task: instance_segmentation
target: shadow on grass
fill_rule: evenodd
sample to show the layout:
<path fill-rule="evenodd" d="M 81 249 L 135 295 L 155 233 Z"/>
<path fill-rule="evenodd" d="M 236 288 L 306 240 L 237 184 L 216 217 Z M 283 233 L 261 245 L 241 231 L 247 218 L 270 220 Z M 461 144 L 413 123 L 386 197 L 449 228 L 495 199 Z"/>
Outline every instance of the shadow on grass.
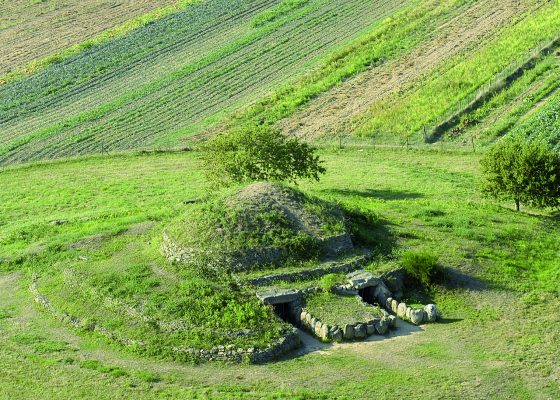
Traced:
<path fill-rule="evenodd" d="M 445 278 L 442 284 L 448 289 L 465 289 L 473 291 L 477 291 L 488 290 L 490 283 L 486 281 L 476 277 L 472 276 L 453 268 L 447 267 L 445 270 Z"/>
<path fill-rule="evenodd" d="M 340 196 L 362 197 L 367 198 L 375 198 L 383 200 L 402 200 L 423 198 L 424 196 L 422 194 L 418 193 L 402 191 L 386 190 L 370 189 L 362 190 L 340 189 L 326 189 L 322 191 L 331 195 Z"/>
<path fill-rule="evenodd" d="M 439 324 L 450 324 L 459 322 L 464 320 L 461 318 L 438 318 L 436 323 Z"/>

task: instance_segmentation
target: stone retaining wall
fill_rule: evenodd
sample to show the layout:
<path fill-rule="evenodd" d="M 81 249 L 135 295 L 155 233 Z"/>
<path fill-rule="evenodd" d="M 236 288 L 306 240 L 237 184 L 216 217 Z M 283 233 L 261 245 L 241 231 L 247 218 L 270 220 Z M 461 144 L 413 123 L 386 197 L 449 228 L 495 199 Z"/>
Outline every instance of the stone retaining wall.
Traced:
<path fill-rule="evenodd" d="M 272 361 L 282 355 L 300 346 L 300 337 L 295 328 L 290 331 L 263 349 L 255 348 L 244 349 L 235 347 L 234 345 L 216 346 L 210 349 L 202 349 L 178 347 L 166 348 L 177 355 L 186 355 L 191 359 L 198 361 L 218 361 L 237 362 L 248 361 L 252 363 L 264 363 Z M 58 320 L 76 327 L 97 333 L 124 346 L 145 347 L 145 343 L 140 340 L 136 340 L 128 338 L 116 332 L 107 329 L 96 323 L 86 323 L 78 318 L 63 312 L 57 310 L 50 302 L 47 297 L 40 293 L 37 285 L 38 275 L 33 273 L 31 285 L 29 289 L 35 301 L 49 313 Z"/>
<path fill-rule="evenodd" d="M 400 318 L 416 325 L 429 322 L 435 322 L 437 319 L 437 314 L 438 312 L 436 306 L 433 304 L 426 305 L 423 309 L 414 309 L 408 306 L 403 302 L 399 302 L 395 299 L 388 297 L 383 305 L 389 311 L 393 312 Z"/>
<path fill-rule="evenodd" d="M 255 286 L 260 286 L 273 284 L 275 282 L 293 282 L 301 280 L 309 280 L 333 273 L 350 272 L 357 270 L 371 259 L 371 254 L 368 254 L 346 263 L 337 264 L 327 267 L 320 267 L 308 270 L 289 273 L 273 274 L 253 279 L 249 282 Z"/>

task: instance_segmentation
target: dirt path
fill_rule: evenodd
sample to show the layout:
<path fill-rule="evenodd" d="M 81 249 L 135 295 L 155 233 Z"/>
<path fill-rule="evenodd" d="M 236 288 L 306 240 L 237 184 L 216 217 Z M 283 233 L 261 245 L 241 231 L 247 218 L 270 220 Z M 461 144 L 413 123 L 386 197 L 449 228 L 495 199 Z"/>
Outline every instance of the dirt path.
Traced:
<path fill-rule="evenodd" d="M 391 331 L 386 335 L 374 335 L 363 341 L 338 343 L 324 343 L 302 330 L 298 329 L 301 339 L 302 347 L 295 352 L 292 356 L 299 356 L 311 353 L 326 354 L 331 354 L 338 350 L 344 349 L 354 351 L 363 354 L 365 353 L 379 351 L 380 345 L 384 345 L 407 338 L 411 335 L 415 335 L 424 331 L 424 328 L 410 324 L 401 320 L 397 320 L 397 328 Z"/>
<path fill-rule="evenodd" d="M 287 119 L 279 122 L 283 131 L 307 138 L 312 138 L 339 131 L 344 127 L 348 127 L 354 117 L 366 111 L 373 103 L 419 78 L 424 74 L 444 61 L 470 47 L 478 46 L 501 26 L 509 21 L 515 16 L 531 8 L 528 2 L 515 0 L 500 1 L 496 0 L 482 0 L 466 9 L 458 9 L 450 19 L 443 19 L 433 38 L 401 59 L 391 61 L 383 65 L 360 74 L 314 100 L 307 108 Z"/>

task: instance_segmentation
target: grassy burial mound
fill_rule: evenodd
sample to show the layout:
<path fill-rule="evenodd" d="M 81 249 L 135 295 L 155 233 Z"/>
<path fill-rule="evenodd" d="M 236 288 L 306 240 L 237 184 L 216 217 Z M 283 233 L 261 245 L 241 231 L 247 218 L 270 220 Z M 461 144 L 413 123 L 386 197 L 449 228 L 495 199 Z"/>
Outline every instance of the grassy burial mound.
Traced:
<path fill-rule="evenodd" d="M 311 197 L 293 188 L 278 184 L 266 183 L 256 183 L 245 187 L 226 190 L 205 201 L 189 205 L 187 211 L 165 231 L 163 248 L 168 260 L 194 265 L 228 265 L 233 270 L 245 270 L 257 267 L 278 266 L 290 260 L 306 261 L 332 257 L 354 248 L 346 225 L 344 212 L 338 205 Z"/>
<path fill-rule="evenodd" d="M 255 296 L 253 291 L 240 287 L 228 274 L 210 275 L 184 268 L 175 268 L 158 254 L 157 243 L 148 244 L 152 239 L 150 232 L 139 236 L 124 234 L 97 241 L 90 251 L 83 249 L 83 257 L 53 264 L 48 273 L 35 273 L 30 289 L 32 297 L 52 316 L 66 324 L 94 334 L 133 352 L 149 356 L 190 362 L 195 361 L 267 362 L 288 351 L 300 343 L 291 326 L 277 319 L 271 308 L 261 303 Z"/>

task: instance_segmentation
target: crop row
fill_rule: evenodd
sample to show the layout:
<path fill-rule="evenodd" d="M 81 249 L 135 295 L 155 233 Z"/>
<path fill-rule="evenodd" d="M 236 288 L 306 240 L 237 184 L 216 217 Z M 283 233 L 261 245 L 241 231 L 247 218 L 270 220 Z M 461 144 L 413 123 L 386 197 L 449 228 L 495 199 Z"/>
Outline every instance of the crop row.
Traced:
<path fill-rule="evenodd" d="M 490 86 L 513 66 L 523 63 L 536 49 L 540 51 L 543 41 L 549 41 L 556 36 L 560 28 L 560 8 L 554 5 L 542 5 L 538 11 L 534 11 L 498 32 L 495 39 L 481 46 L 468 59 L 460 54 L 443 63 L 428 74 L 419 82 L 415 82 L 400 95 L 390 96 L 376 103 L 355 121 L 356 133 L 364 136 L 379 135 L 407 136 L 422 132 L 423 128 L 437 122 L 453 111 L 457 104 L 468 104 L 486 84 Z"/>
<path fill-rule="evenodd" d="M 104 142 L 109 148 L 129 148 L 149 144 L 167 133 L 187 128 L 211 115 L 255 98 L 299 71 L 332 48 L 356 35 L 365 27 L 390 14 L 404 2 L 365 1 L 347 0 L 343 2 L 321 0 L 297 9 L 290 17 L 267 24 L 261 28 L 249 30 L 236 41 L 222 48 L 206 49 L 206 56 L 193 63 L 187 64 L 143 85 L 132 87 L 115 99 L 106 95 L 105 90 L 112 90 L 109 84 L 119 73 L 116 69 L 125 69 L 126 64 L 90 79 L 80 85 L 56 92 L 39 102 L 28 99 L 21 109 L 35 114 L 30 118 L 21 118 L 17 113 L 19 106 L 4 107 L 4 132 L 0 138 L 0 156 L 3 163 L 98 151 L 100 143 Z M 97 102 L 90 109 L 79 102 L 73 107 L 65 107 L 63 116 L 55 112 L 49 115 L 50 108 L 62 101 L 71 102 L 81 87 Z M 157 59 L 151 59 L 151 52 L 146 49 L 144 59 L 155 65 Z M 143 62 L 134 57 L 134 68 L 141 68 Z M 23 122 L 34 129 L 22 132 Z M 16 113 L 18 117 L 9 117 L 10 112 Z M 188 51 L 188 47 L 182 47 L 181 53 Z M 253 13 L 263 8 L 253 7 Z M 115 73 L 107 81 L 105 76 Z M 136 55 L 141 51 L 136 49 L 132 55 Z"/>
<path fill-rule="evenodd" d="M 560 122 L 559 118 L 560 112 L 560 93 L 557 93 L 552 97 L 542 109 L 537 111 L 522 124 L 517 127 L 515 131 L 523 133 L 529 136 L 539 136 L 558 147 L 560 144 Z"/>

